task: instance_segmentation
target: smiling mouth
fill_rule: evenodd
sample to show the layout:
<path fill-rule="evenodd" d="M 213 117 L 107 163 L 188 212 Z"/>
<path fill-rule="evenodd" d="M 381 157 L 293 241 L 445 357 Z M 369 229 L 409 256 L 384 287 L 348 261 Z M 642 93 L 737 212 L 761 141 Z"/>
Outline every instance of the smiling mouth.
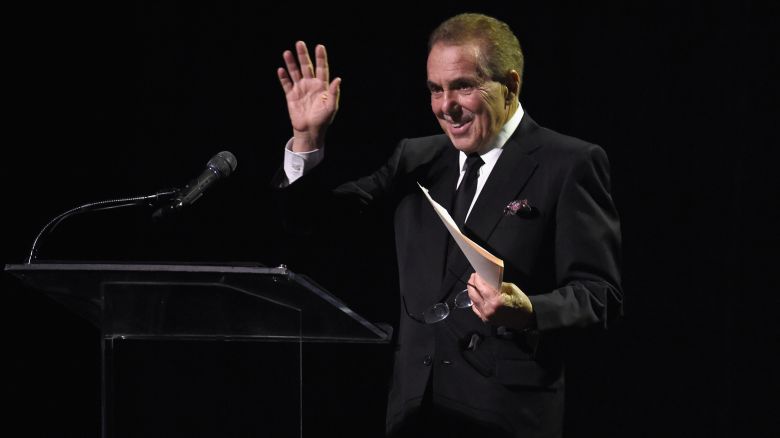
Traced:
<path fill-rule="evenodd" d="M 450 129 L 451 127 L 450 131 L 456 134 L 461 134 L 466 131 L 466 127 L 473 121 L 471 120 L 466 120 L 468 121 L 463 121 L 457 122 L 449 121 Z"/>

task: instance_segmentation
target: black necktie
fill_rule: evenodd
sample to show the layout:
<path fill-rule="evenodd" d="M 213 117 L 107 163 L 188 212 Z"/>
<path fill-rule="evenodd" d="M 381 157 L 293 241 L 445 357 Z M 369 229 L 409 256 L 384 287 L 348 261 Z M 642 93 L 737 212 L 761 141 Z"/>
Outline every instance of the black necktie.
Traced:
<path fill-rule="evenodd" d="M 465 222 L 467 213 L 471 205 L 473 199 L 476 192 L 478 175 L 478 170 L 484 163 L 477 152 L 468 156 L 465 163 L 465 173 L 456 191 L 452 210 L 455 223 L 462 228 Z"/>

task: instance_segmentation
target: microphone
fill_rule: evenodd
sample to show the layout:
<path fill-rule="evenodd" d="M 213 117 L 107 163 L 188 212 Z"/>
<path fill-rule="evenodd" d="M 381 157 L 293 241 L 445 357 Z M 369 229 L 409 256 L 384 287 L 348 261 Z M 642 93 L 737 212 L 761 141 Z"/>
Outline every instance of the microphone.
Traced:
<path fill-rule="evenodd" d="M 236 169 L 237 163 L 236 157 L 230 151 L 221 151 L 210 159 L 207 164 L 207 168 L 195 179 L 191 181 L 166 205 L 157 209 L 153 214 L 153 218 L 159 218 L 175 212 L 187 206 L 192 204 L 202 196 L 204 191 L 220 179 L 227 177 Z"/>

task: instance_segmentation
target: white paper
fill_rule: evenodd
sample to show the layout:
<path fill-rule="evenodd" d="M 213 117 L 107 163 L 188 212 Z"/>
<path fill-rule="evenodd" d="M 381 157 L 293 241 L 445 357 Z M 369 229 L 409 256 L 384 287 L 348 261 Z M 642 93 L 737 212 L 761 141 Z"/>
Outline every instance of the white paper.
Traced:
<path fill-rule="evenodd" d="M 418 183 L 419 186 L 425 195 L 461 250 L 475 271 L 487 282 L 493 285 L 499 290 L 503 277 L 504 264 L 502 260 L 496 257 L 466 236 L 462 234 L 447 210 L 431 198 L 427 189 Z"/>

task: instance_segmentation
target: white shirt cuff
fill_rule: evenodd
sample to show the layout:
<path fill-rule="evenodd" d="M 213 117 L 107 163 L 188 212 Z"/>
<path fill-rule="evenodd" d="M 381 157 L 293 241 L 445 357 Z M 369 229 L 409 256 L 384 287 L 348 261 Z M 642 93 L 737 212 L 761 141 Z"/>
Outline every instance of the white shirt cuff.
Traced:
<path fill-rule="evenodd" d="M 282 182 L 281 187 L 285 187 L 293 183 L 298 179 L 310 171 L 320 163 L 324 158 L 324 148 L 317 149 L 307 152 L 294 152 L 291 150 L 293 139 L 291 139 L 286 143 L 283 166 L 286 177 L 286 181 Z"/>

